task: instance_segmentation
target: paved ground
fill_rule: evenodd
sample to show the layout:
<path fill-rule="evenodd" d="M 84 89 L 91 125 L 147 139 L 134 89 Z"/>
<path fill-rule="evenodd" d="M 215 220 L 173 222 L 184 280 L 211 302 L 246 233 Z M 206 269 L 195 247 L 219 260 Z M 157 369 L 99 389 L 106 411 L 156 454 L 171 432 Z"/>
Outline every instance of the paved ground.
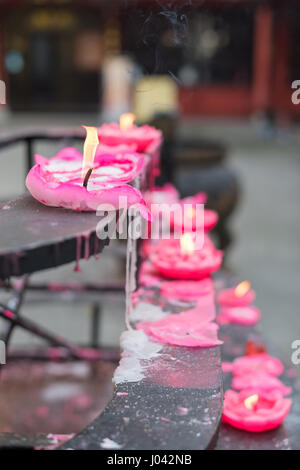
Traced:
<path fill-rule="evenodd" d="M 232 220 L 237 241 L 230 253 L 228 261 L 231 268 L 240 278 L 250 280 L 257 292 L 257 304 L 261 307 L 263 314 L 262 324 L 266 337 L 271 338 L 282 348 L 288 359 L 291 352 L 291 341 L 300 338 L 299 306 L 300 224 L 298 203 L 300 194 L 299 176 L 300 172 L 299 139 L 300 134 L 296 128 L 289 131 L 282 131 L 271 137 L 267 134 L 267 130 L 260 127 L 255 123 L 217 122 L 198 122 L 192 121 L 185 124 L 182 132 L 187 135 L 196 133 L 208 137 L 220 138 L 230 146 L 230 162 L 240 175 L 243 187 L 243 198 L 239 208 Z M 73 303 L 68 307 L 68 302 L 61 304 L 31 305 L 26 308 L 26 313 L 33 318 L 38 318 L 44 323 L 73 339 L 86 339 L 88 334 L 86 318 L 89 310 L 85 303 Z M 22 147 L 18 147 L 1 153 L 0 199 L 23 192 L 23 181 Z M 101 337 L 106 344 L 118 343 L 119 334 L 123 328 L 124 306 L 123 299 L 113 298 L 111 302 L 105 304 Z M 65 124 L 96 124 L 92 116 L 45 116 L 27 117 L 21 115 L 13 118 L 9 116 L 3 118 L 2 128 L 9 126 L 18 127 L 37 124 L 57 125 L 61 122 Z M 113 278 L 122 276 L 123 266 L 117 256 L 113 260 L 108 255 L 102 260 L 106 267 L 103 272 L 100 259 L 91 269 L 87 264 L 85 269 L 90 277 L 100 279 L 104 272 Z M 65 266 L 54 274 L 62 278 L 79 275 L 72 272 L 72 266 Z M 51 156 L 58 147 L 41 144 L 36 151 Z M 14 338 L 15 342 L 23 343 L 31 340 L 23 334 L 17 333 Z M 43 273 L 43 277 L 53 277 L 54 273 Z"/>

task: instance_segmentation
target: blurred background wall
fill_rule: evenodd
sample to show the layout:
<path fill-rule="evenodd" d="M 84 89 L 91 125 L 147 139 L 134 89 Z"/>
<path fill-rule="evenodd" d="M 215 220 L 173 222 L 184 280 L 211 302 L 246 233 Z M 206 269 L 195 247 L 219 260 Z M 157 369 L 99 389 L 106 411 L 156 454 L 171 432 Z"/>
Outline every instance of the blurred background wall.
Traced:
<path fill-rule="evenodd" d="M 282 346 L 288 357 L 291 350 L 291 341 L 298 338 L 299 278 L 300 253 L 299 248 L 300 226 L 298 203 L 300 197 L 299 176 L 299 126 L 300 106 L 292 103 L 291 83 L 300 78 L 300 4 L 295 0 L 75 0 L 1 0 L 0 5 L 0 77 L 6 84 L 6 105 L 0 105 L 1 132 L 27 126 L 96 125 L 104 119 L 115 119 L 122 112 L 134 109 L 139 122 L 154 122 L 157 113 L 171 119 L 161 122 L 167 142 L 171 137 L 193 144 L 188 160 L 177 144 L 175 152 L 180 162 L 175 175 L 172 171 L 172 149 L 167 148 L 164 163 L 165 176 L 174 179 L 184 192 L 194 192 L 201 189 L 200 181 L 208 181 L 199 148 L 217 151 L 225 149 L 229 165 L 238 175 L 240 190 L 238 209 L 230 220 L 230 229 L 234 238 L 226 263 L 241 278 L 249 278 L 258 294 L 257 304 L 262 308 L 265 335 Z M 24 174 L 23 149 L 19 147 L 1 152 L 0 183 L 0 198 L 4 199 L 24 191 Z M 123 326 L 124 305 L 118 309 L 119 326 L 109 320 L 112 307 L 107 313 L 105 337 L 116 342 Z M 70 329 L 68 320 L 61 320 L 61 332 L 76 338 L 81 337 L 81 328 Z M 51 157 L 59 148 L 53 145 L 39 144 L 35 150 Z M 39 313 L 50 327 L 53 317 L 46 309 Z M 217 173 L 211 179 L 214 183 L 219 177 Z"/>
<path fill-rule="evenodd" d="M 159 0 L 51 0 L 2 0 L 0 4 L 0 77 L 8 84 L 7 105 L 12 111 L 98 111 L 103 103 L 102 81 L 108 59 L 121 54 L 130 57 L 136 68 L 131 72 L 133 81 L 140 75 L 162 74 L 172 76 L 179 88 L 179 109 L 182 116 L 216 116 L 245 117 L 262 112 L 271 119 L 283 121 L 299 116 L 300 108 L 292 105 L 290 98 L 291 77 L 300 76 L 300 54 L 298 46 L 300 37 L 300 7 L 295 1 L 221 0 L 175 0 L 171 1 Z"/>

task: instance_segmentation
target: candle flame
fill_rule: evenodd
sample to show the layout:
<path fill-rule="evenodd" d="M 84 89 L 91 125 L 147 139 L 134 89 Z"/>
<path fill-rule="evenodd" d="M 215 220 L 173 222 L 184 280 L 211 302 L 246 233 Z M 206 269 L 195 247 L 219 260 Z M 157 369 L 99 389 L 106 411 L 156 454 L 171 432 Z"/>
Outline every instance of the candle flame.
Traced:
<path fill-rule="evenodd" d="M 257 404 L 259 399 L 259 395 L 257 394 L 255 394 L 248 397 L 244 400 L 244 404 L 247 409 L 252 410 L 254 409 L 256 404 Z"/>
<path fill-rule="evenodd" d="M 82 175 L 83 179 L 85 176 L 87 171 L 91 168 L 92 168 L 95 155 L 96 151 L 96 149 L 99 143 L 98 132 L 96 127 L 87 126 L 83 126 L 86 130 L 86 137 L 83 148 L 83 156 Z"/>
<path fill-rule="evenodd" d="M 132 113 L 125 113 L 120 116 L 120 129 L 123 131 L 125 131 L 131 128 L 136 118 L 136 116 Z"/>
<path fill-rule="evenodd" d="M 237 297 L 241 297 L 245 295 L 250 289 L 251 285 L 248 281 L 244 281 L 237 285 L 237 286 L 235 289 L 235 294 Z"/>
<path fill-rule="evenodd" d="M 192 255 L 194 251 L 194 245 L 193 234 L 186 232 L 188 233 L 185 233 L 181 236 L 180 241 L 181 253 L 184 255 Z"/>

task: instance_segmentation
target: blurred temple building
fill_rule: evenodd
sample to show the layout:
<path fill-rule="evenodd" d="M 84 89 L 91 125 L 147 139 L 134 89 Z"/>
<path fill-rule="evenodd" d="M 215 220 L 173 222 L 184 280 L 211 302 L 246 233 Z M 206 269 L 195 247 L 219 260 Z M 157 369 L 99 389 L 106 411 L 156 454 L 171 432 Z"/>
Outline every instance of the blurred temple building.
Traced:
<path fill-rule="evenodd" d="M 300 5 L 297 1 L 264 0 L 159 0 L 1 0 L 0 5 L 0 78 L 5 81 L 7 88 L 7 107 L 13 111 L 99 111 L 103 105 L 103 85 L 106 65 L 112 57 L 124 56 L 135 65 L 127 70 L 133 83 L 145 76 L 160 75 L 171 77 L 178 88 L 178 108 L 182 116 L 216 116 L 245 117 L 260 113 L 282 121 L 297 117 L 300 113 L 300 107 L 293 105 L 291 83 L 300 78 Z"/>

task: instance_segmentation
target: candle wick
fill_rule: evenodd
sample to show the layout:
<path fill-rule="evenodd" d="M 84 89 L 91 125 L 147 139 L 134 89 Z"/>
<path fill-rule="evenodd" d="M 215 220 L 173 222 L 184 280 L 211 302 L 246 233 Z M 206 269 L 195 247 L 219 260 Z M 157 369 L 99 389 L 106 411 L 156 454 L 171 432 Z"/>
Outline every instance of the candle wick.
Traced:
<path fill-rule="evenodd" d="M 87 172 L 84 179 L 83 183 L 83 187 L 87 188 L 88 182 L 90 177 L 93 170 L 93 168 L 90 168 Z"/>

